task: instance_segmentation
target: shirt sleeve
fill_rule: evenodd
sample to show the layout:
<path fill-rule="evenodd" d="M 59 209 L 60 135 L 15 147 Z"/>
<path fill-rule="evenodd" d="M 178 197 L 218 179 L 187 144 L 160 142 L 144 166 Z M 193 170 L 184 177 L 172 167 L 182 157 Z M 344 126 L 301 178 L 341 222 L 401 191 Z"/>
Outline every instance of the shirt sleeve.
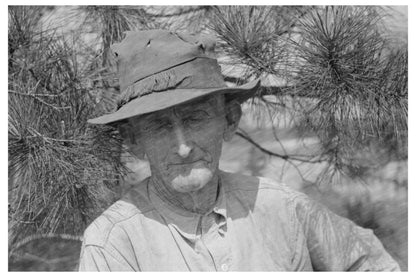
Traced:
<path fill-rule="evenodd" d="M 134 255 L 132 248 L 131 242 L 125 231 L 122 227 L 113 224 L 105 217 L 99 217 L 85 230 L 82 243 L 79 264 L 79 271 L 140 271 L 140 268 Z"/>
<path fill-rule="evenodd" d="M 301 195 L 295 198 L 295 215 L 297 223 L 295 232 L 297 235 L 296 242 L 297 248 L 297 255 L 303 259 L 310 259 L 313 269 L 317 271 L 400 271 L 399 266 L 386 251 L 381 243 L 374 234 L 372 230 L 361 228 L 348 219 L 339 216 L 331 212 L 325 207 L 310 199 L 305 195 Z M 305 261 L 298 261 L 299 265 Z M 309 253 L 301 253 L 306 251 Z"/>

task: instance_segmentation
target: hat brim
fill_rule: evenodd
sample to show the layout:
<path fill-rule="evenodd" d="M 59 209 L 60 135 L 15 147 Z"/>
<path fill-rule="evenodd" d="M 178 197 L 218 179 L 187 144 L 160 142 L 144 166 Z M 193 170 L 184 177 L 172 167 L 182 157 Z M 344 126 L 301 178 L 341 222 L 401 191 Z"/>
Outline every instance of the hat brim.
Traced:
<path fill-rule="evenodd" d="M 108 114 L 88 120 L 88 123 L 93 124 L 110 124 L 136 116 L 150 113 L 168 108 L 192 100 L 215 93 L 224 93 L 227 98 L 234 99 L 242 103 L 254 94 L 260 85 L 260 79 L 257 79 L 241 86 L 209 89 L 179 89 L 157 92 L 141 97 L 135 99 L 127 103 L 114 113 Z"/>

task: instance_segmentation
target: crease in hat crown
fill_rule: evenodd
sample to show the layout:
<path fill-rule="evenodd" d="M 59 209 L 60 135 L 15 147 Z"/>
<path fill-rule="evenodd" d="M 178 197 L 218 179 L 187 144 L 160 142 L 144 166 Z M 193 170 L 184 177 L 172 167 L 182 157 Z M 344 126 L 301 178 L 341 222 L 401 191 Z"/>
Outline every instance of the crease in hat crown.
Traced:
<path fill-rule="evenodd" d="M 116 100 L 116 106 L 111 113 L 87 121 L 93 124 L 107 124 L 145 113 L 154 111 L 220 90 L 228 90 L 221 73 L 221 69 L 215 57 L 215 39 L 207 35 L 192 35 L 184 33 L 177 33 L 164 30 L 149 30 L 145 31 L 128 31 L 123 41 L 111 46 L 116 60 L 120 87 L 120 93 Z M 147 102 L 140 103 L 138 99 L 147 97 Z M 188 90 L 193 90 L 195 94 L 190 94 Z M 229 92 L 236 92 L 232 88 Z M 153 102 L 150 102 L 150 94 Z M 252 82 L 251 86 L 256 85 Z M 151 95 L 157 93 L 157 96 Z"/>
<path fill-rule="evenodd" d="M 124 87 L 150 76 L 169 69 L 199 57 L 204 58 L 215 58 L 214 51 L 215 41 L 212 37 L 202 36 L 198 36 L 176 33 L 164 30 L 151 30 L 147 31 L 139 31 L 135 32 L 131 31 L 126 32 L 126 36 L 121 43 L 114 44 L 111 48 L 115 54 L 117 61 L 121 92 Z"/>

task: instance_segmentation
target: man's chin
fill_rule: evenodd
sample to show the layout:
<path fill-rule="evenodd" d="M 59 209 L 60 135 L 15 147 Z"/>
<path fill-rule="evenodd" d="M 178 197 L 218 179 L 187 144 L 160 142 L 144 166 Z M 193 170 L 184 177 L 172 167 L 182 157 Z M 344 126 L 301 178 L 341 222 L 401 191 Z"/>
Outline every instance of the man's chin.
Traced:
<path fill-rule="evenodd" d="M 192 168 L 188 175 L 184 176 L 183 175 L 179 175 L 173 179 L 171 183 L 173 188 L 177 191 L 183 193 L 195 192 L 203 188 L 213 177 L 212 172 L 206 168 Z"/>

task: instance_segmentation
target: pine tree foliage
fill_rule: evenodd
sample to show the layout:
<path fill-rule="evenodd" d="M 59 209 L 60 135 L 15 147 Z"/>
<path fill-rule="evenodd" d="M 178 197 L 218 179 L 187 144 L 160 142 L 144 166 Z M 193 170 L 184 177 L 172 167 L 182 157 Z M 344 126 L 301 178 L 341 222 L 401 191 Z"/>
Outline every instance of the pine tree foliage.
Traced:
<path fill-rule="evenodd" d="M 299 41 L 294 41 L 294 48 L 299 59 L 298 65 L 294 66 L 295 72 L 294 81 L 296 85 L 295 92 L 308 99 L 299 111 L 304 119 L 300 127 L 305 130 L 313 130 L 321 140 L 324 147 L 322 155 L 327 156 L 331 164 L 348 175 L 353 175 L 362 162 L 357 157 L 357 150 L 361 152 L 370 143 L 388 146 L 396 144 L 401 146 L 396 149 L 404 148 L 399 154 L 406 154 L 407 118 L 407 67 L 406 52 L 403 48 L 391 53 L 387 42 L 380 33 L 380 20 L 382 16 L 376 8 L 364 7 L 349 7 L 339 6 L 316 9 L 300 21 L 300 28 L 301 37 Z"/>
<path fill-rule="evenodd" d="M 39 233 L 64 233 L 80 235 L 94 217 L 118 197 L 117 183 L 125 170 L 120 161 L 121 140 L 116 132 L 110 128 L 91 127 L 87 125 L 86 120 L 97 115 L 95 96 L 89 81 L 90 70 L 82 71 L 79 60 L 83 52 L 51 29 L 44 30 L 42 25 L 36 16 L 45 10 L 41 7 L 9 7 L 9 175 L 9 241 L 11 248 L 20 239 L 30 234 Z"/>
<path fill-rule="evenodd" d="M 135 30 L 140 30 L 158 27 L 154 22 L 141 7 L 121 6 L 86 6 L 79 8 L 80 12 L 85 12 L 85 20 L 83 24 L 84 28 L 89 29 L 93 32 L 98 31 L 99 38 L 101 41 L 101 48 L 103 66 L 106 66 L 111 58 L 109 52 L 110 47 L 113 42 L 120 41 L 124 36 L 124 31 Z"/>
<path fill-rule="evenodd" d="M 388 40 L 382 35 L 383 27 L 381 20 L 387 15 L 381 7 L 349 6 L 301 7 L 239 6 L 237 7 L 220 7 L 215 9 L 211 27 L 223 41 L 221 45 L 224 52 L 233 58 L 235 65 L 245 65 L 242 81 L 265 75 L 279 81 L 282 85 L 263 87 L 260 91 L 257 107 L 270 107 L 267 117 L 274 118 L 281 110 L 289 111 L 300 133 L 306 135 L 315 134 L 320 140 L 320 151 L 310 157 L 310 162 L 324 161 L 329 165 L 317 182 L 334 183 L 331 177 L 342 176 L 356 177 L 391 159 L 407 159 L 407 44 L 400 49 L 392 49 Z M 271 104 L 263 97 L 267 95 L 274 95 L 277 101 Z M 274 153 L 279 157 L 287 157 L 284 153 Z"/>
<path fill-rule="evenodd" d="M 293 34 L 292 30 L 297 20 L 310 8 L 294 7 L 266 6 L 222 6 L 214 8 L 211 18 L 209 26 L 221 39 L 219 46 L 223 53 L 229 57 L 233 65 L 246 65 L 246 70 L 241 78 L 246 79 L 257 78 L 266 74 L 276 75 L 283 79 L 287 74 L 287 64 L 290 60 L 291 54 L 287 49 L 290 38 Z"/>
<path fill-rule="evenodd" d="M 146 8 L 146 15 L 151 18 L 154 24 L 155 24 L 161 29 L 168 29 L 174 31 L 184 31 L 192 33 L 198 33 L 206 31 L 209 21 L 210 15 L 214 7 L 210 6 L 155 6 Z"/>

